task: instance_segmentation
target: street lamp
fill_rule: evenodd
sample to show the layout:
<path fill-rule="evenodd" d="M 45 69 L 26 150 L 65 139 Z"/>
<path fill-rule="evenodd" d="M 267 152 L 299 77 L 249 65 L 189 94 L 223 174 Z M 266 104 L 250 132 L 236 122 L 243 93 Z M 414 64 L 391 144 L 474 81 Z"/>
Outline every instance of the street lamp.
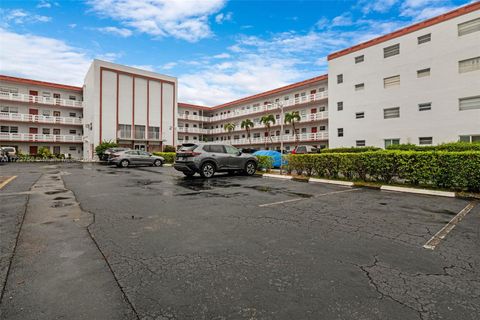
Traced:
<path fill-rule="evenodd" d="M 281 111 L 280 120 L 280 149 L 281 157 L 280 170 L 280 174 L 282 174 L 283 164 L 283 131 L 284 117 L 284 107 L 282 102 L 276 102 L 277 106 L 279 107 Z"/>

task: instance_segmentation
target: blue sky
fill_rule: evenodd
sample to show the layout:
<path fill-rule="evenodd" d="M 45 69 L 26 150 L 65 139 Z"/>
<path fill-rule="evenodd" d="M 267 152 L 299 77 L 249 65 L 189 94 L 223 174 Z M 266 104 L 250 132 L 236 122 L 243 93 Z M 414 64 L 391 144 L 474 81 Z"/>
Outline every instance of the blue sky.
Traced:
<path fill-rule="evenodd" d="M 467 4 L 471 0 L 313 0 L 309 1 L 197 0 L 118 0 L 54 1 L 46 0 L 14 1 L 2 0 L 0 11 L 0 73 L 41 80 L 80 85 L 92 59 L 97 58 L 179 77 L 179 100 L 185 102 L 214 105 L 326 73 L 327 65 L 326 56 L 330 53 Z"/>

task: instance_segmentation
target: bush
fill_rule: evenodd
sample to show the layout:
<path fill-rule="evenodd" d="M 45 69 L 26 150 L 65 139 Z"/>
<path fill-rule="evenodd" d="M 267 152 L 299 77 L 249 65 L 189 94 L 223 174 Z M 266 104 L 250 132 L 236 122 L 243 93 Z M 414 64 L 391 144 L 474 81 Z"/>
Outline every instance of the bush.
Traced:
<path fill-rule="evenodd" d="M 364 152 L 377 151 L 382 150 L 381 148 L 368 146 L 369 147 L 347 147 L 328 149 L 323 149 L 319 152 L 321 153 L 357 153 Z"/>
<path fill-rule="evenodd" d="M 104 141 L 97 146 L 96 145 L 95 151 L 99 159 L 103 159 L 103 157 L 104 153 L 107 149 L 116 147 L 118 146 L 116 142 L 110 141 L 105 141 L 104 139 Z"/>
<path fill-rule="evenodd" d="M 168 153 L 172 152 L 176 152 L 176 150 L 174 146 L 169 145 L 165 145 L 163 149 L 163 152 Z"/>
<path fill-rule="evenodd" d="M 257 155 L 258 163 L 258 167 L 256 168 L 260 170 L 264 170 L 268 171 L 272 169 L 273 167 L 273 158 L 269 156 L 263 156 Z"/>
<path fill-rule="evenodd" d="M 299 174 L 312 175 L 334 179 L 340 178 L 354 180 L 389 183 L 393 182 L 414 185 L 431 186 L 456 190 L 466 190 L 476 192 L 480 191 L 480 151 L 464 151 L 460 152 L 438 151 L 434 152 L 430 151 L 388 151 L 375 151 L 356 153 L 336 153 L 293 155 L 288 156 L 288 166 L 290 171 L 295 171 Z"/>
<path fill-rule="evenodd" d="M 175 159 L 176 152 L 154 152 L 153 154 L 157 156 L 160 156 L 164 158 L 165 159 L 165 163 L 174 163 Z"/>
<path fill-rule="evenodd" d="M 53 156 L 53 154 L 51 153 L 49 148 L 44 147 L 40 147 L 37 152 L 37 155 L 42 158 L 46 159 L 48 158 L 52 158 Z"/>
<path fill-rule="evenodd" d="M 434 146 L 421 146 L 413 144 L 407 144 L 391 145 L 387 147 L 387 150 L 393 150 L 414 151 L 450 151 L 454 152 L 467 151 L 480 151 L 480 143 L 474 142 L 476 143 L 462 142 L 453 142 L 451 143 L 446 143 Z"/>

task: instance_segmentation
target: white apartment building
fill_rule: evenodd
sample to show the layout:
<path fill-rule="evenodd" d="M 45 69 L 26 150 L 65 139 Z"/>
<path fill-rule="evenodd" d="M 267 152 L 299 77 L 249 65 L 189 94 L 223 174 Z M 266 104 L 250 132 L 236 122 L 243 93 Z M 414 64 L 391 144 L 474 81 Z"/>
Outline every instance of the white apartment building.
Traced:
<path fill-rule="evenodd" d="M 384 147 L 390 144 L 407 143 L 426 145 L 458 141 L 480 141 L 480 3 L 476 2 L 440 16 L 419 23 L 375 39 L 329 55 L 329 147 L 370 146 Z"/>
<path fill-rule="evenodd" d="M 281 140 L 283 139 L 285 150 L 291 150 L 295 144 L 307 144 L 325 148 L 328 144 L 328 102 L 327 75 L 317 77 L 227 103 L 213 107 L 208 107 L 179 103 L 178 108 L 178 122 L 179 142 L 209 141 L 230 144 L 240 147 L 246 147 L 274 149 L 279 149 Z M 295 132 L 292 124 L 285 124 L 282 117 L 282 108 L 284 113 L 298 112 L 300 120 L 295 122 Z M 273 115 L 275 121 L 268 130 L 260 120 L 263 115 Z M 249 119 L 253 124 L 248 133 L 241 125 L 242 121 Z M 234 128 L 229 131 L 224 126 L 228 123 L 233 124 Z M 280 126 L 283 122 L 283 133 Z"/>

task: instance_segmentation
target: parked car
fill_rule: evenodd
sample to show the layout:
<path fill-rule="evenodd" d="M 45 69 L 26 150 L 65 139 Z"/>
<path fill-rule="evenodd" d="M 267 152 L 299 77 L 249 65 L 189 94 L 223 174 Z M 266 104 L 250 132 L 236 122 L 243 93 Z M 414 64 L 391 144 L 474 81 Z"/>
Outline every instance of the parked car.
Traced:
<path fill-rule="evenodd" d="M 116 153 L 117 152 L 131 150 L 130 148 L 114 147 L 115 148 L 110 148 L 105 150 L 100 160 L 105 161 L 109 161 L 112 154 Z"/>
<path fill-rule="evenodd" d="M 239 150 L 243 153 L 252 154 L 256 152 L 257 150 L 258 152 L 258 149 L 250 148 L 243 148 Z"/>
<path fill-rule="evenodd" d="M 183 144 L 177 152 L 175 161 L 174 168 L 189 177 L 193 176 L 196 172 L 205 178 L 210 178 L 217 172 L 231 172 L 229 173 L 241 172 L 247 175 L 251 175 L 255 174 L 258 164 L 258 160 L 254 155 L 243 153 L 232 145 L 201 143 L 195 144 Z"/>
<path fill-rule="evenodd" d="M 2 147 L 4 154 L 6 154 L 7 160 L 9 162 L 13 162 L 18 160 L 17 152 L 16 151 L 15 147 L 10 147 L 6 146 L 8 147 Z"/>
<path fill-rule="evenodd" d="M 319 153 L 320 151 L 320 149 L 310 145 L 299 145 L 290 153 L 295 154 L 304 154 Z"/>
<path fill-rule="evenodd" d="M 6 162 L 8 161 L 7 152 L 7 151 L 3 149 L 5 148 L 0 147 L 0 163 L 2 162 Z"/>
<path fill-rule="evenodd" d="M 131 165 L 147 165 L 160 167 L 164 165 L 165 159 L 162 157 L 153 155 L 149 152 L 137 150 L 128 150 L 124 151 L 120 151 L 112 154 L 109 163 L 117 165 L 119 167 L 127 167 Z"/>

